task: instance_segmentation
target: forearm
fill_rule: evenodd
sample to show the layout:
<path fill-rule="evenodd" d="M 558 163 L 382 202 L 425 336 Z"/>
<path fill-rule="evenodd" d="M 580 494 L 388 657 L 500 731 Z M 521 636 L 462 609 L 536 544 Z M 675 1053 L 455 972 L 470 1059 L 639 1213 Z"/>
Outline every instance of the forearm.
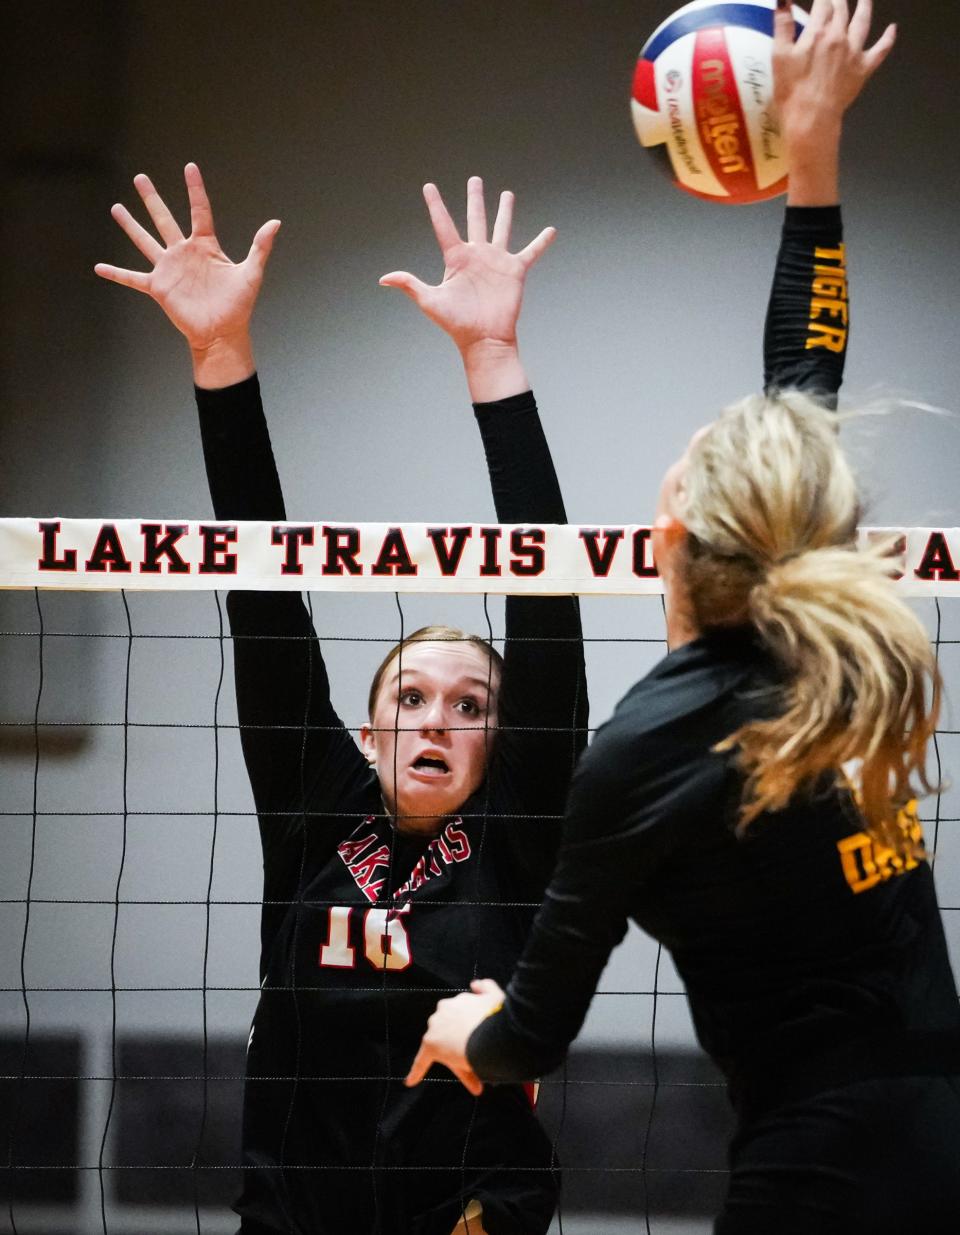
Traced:
<path fill-rule="evenodd" d="M 622 940 L 626 925 L 623 915 L 611 912 L 601 901 L 610 899 L 608 890 L 582 887 L 584 881 L 581 875 L 575 880 L 557 879 L 551 884 L 527 945 L 507 990 L 502 1009 L 479 1024 L 467 1043 L 467 1057 L 476 1075 L 486 1082 L 515 1082 L 534 1079 L 555 1069 L 578 1034 L 611 951 Z"/>
<path fill-rule="evenodd" d="M 476 400 L 474 408 L 483 443 L 497 518 L 504 523 L 566 523 L 566 514 L 558 480 L 532 392 L 525 388 L 492 400 Z"/>
<path fill-rule="evenodd" d="M 841 134 L 841 118 L 825 119 L 813 116 L 808 127 L 788 134 L 789 183 L 787 205 L 802 207 L 833 206 L 839 204 L 839 157 Z"/>
<path fill-rule="evenodd" d="M 683 763 L 677 769 L 674 739 L 636 741 L 635 725 L 616 718 L 603 728 L 579 763 L 570 788 L 561 852 L 527 943 L 508 986 L 502 1010 L 479 1025 L 471 1037 L 467 1054 L 476 1075 L 485 1080 L 529 1079 L 556 1066 L 580 1030 L 611 952 L 623 940 L 632 908 L 640 900 L 645 883 L 655 880 L 672 828 L 656 826 L 665 817 L 665 804 L 686 780 L 689 768 Z"/>
<path fill-rule="evenodd" d="M 766 321 L 764 340 L 764 386 L 768 393 L 792 389 L 803 390 L 833 407 L 842 381 L 850 326 L 847 272 L 840 206 L 787 207 Z"/>
<path fill-rule="evenodd" d="M 503 1007 L 480 1023 L 468 1039 L 466 1051 L 467 1060 L 475 1074 L 485 1083 L 522 1083 L 536 1080 L 550 1073 L 562 1062 L 568 1043 L 556 1045 L 529 1040 L 515 1027 L 509 1006 L 506 1002 Z"/>
<path fill-rule="evenodd" d="M 248 374 L 245 380 L 214 388 L 197 387 L 196 394 L 205 464 L 215 513 L 218 519 L 245 519 L 283 522 L 286 518 L 284 502 L 262 406 L 258 378 Z"/>
<path fill-rule="evenodd" d="M 573 765 L 584 744 L 588 710 L 579 607 L 575 597 L 508 596 L 506 603 L 505 669 L 500 702 L 500 722 L 510 730 L 501 735 L 500 763 L 512 780 L 516 794 L 549 814 L 562 808 Z M 495 403 L 475 406 L 484 446 L 497 515 L 501 522 L 529 525 L 564 523 L 567 517 L 557 476 L 531 392 Z M 555 836 L 545 837 L 525 827 L 511 841 L 526 867 L 536 871 L 541 880 L 549 874 Z"/>

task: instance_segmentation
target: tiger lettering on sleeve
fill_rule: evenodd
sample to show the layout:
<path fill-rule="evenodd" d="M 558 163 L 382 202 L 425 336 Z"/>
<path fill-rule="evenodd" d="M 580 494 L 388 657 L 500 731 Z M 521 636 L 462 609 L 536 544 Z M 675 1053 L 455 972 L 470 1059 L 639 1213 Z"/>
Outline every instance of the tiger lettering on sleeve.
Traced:
<path fill-rule="evenodd" d="M 846 347 L 849 322 L 848 284 L 845 247 L 842 243 L 838 248 L 816 248 L 810 299 L 808 333 L 805 346 L 807 350 L 822 348 L 841 355 Z"/>

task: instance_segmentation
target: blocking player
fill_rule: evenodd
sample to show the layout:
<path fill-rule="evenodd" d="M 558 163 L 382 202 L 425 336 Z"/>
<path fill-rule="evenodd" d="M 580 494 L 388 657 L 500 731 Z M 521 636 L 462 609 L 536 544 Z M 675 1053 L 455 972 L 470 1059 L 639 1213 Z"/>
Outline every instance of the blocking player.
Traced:
<path fill-rule="evenodd" d="M 508 598 L 503 658 L 482 639 L 444 626 L 423 628 L 391 651 L 375 675 L 359 747 L 332 706 L 321 649 L 304 603 L 296 593 L 234 592 L 228 598 L 242 744 L 259 818 L 264 864 L 259 1000 L 248 1049 L 243 1125 L 244 1190 L 236 1206 L 243 1235 L 413 1235 L 534 1235 L 550 1226 L 557 1186 L 552 1150 L 522 1086 L 505 1086 L 476 1101 L 448 1077 L 412 1093 L 401 1082 L 438 989 L 463 990 L 478 971 L 509 975 L 554 862 L 565 794 L 586 733 L 587 700 L 578 605 L 574 598 Z M 278 222 L 260 228 L 245 262 L 233 265 L 220 250 L 200 171 L 186 166 L 192 233 L 185 237 L 147 176 L 134 180 L 159 240 L 116 205 L 112 215 L 149 262 L 150 274 L 98 265 L 98 274 L 152 295 L 190 344 L 205 460 L 216 517 L 285 523 L 286 515 L 255 374 L 249 324 Z M 509 250 L 514 195 L 504 193 L 489 240 L 482 183 L 468 183 L 466 240 L 461 238 L 435 186 L 423 190 L 446 269 L 438 288 L 398 271 L 380 281 L 404 291 L 453 339 L 460 352 L 487 459 L 497 516 L 505 523 L 561 523 L 567 520 L 557 479 L 517 347 L 516 329 L 527 272 L 554 238 L 549 228 L 517 254 Z M 427 434 L 421 424 L 409 425 L 408 447 L 436 441 L 436 415 Z M 316 467 L 321 489 L 324 471 L 343 462 L 321 459 Z"/>

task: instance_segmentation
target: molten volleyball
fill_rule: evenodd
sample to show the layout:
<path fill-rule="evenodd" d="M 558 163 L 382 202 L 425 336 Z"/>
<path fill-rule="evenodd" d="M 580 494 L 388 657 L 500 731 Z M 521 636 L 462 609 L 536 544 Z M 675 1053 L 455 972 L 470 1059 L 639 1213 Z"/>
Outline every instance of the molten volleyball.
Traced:
<path fill-rule="evenodd" d="M 773 98 L 772 58 L 775 0 L 694 0 L 678 10 L 655 30 L 640 53 L 633 81 L 632 111 L 639 142 L 655 156 L 678 188 L 709 201 L 740 204 L 765 200 L 786 191 L 788 171 L 781 132 Z M 808 14 L 795 7 L 794 13 L 798 36 Z"/>

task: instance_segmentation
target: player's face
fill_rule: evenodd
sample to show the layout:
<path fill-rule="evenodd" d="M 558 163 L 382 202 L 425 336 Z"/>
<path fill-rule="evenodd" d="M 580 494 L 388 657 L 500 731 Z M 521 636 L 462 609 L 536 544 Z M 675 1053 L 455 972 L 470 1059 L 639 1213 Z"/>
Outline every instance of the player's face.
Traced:
<path fill-rule="evenodd" d="M 422 641 L 408 647 L 390 665 L 378 693 L 371 724 L 362 727 L 361 740 L 365 755 L 376 768 L 386 806 L 397 816 L 400 830 L 433 830 L 445 816 L 455 812 L 481 784 L 494 734 L 499 673 L 483 650 L 471 643 Z"/>

